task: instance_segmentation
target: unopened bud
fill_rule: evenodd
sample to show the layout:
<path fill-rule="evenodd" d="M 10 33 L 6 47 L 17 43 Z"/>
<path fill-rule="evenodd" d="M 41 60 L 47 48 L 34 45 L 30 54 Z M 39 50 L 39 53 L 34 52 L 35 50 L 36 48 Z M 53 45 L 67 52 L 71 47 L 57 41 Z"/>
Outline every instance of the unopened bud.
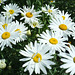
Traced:
<path fill-rule="evenodd" d="M 29 29 L 27 32 L 27 35 L 31 35 L 31 31 Z"/>

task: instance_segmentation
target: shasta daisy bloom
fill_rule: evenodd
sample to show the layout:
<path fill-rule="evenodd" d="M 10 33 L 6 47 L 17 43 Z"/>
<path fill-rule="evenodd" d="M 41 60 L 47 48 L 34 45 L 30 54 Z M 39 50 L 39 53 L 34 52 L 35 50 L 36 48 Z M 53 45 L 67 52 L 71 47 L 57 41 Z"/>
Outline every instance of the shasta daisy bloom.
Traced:
<path fill-rule="evenodd" d="M 16 38 L 15 41 L 18 42 L 26 40 L 27 34 L 26 36 L 27 30 L 28 28 L 24 26 L 24 23 L 20 22 L 20 24 L 17 20 L 16 22 L 13 22 L 12 25 L 15 25 L 15 28 L 14 32 L 18 32 L 17 31 L 19 32 L 19 37 Z"/>
<path fill-rule="evenodd" d="M 65 53 L 65 50 L 69 47 L 65 45 L 69 43 L 63 42 L 68 40 L 68 38 L 67 37 L 63 37 L 60 35 L 58 35 L 60 34 L 55 32 L 54 34 L 52 31 L 46 30 L 46 32 L 43 32 L 42 35 L 41 33 L 39 37 L 41 38 L 38 38 L 39 42 L 47 44 L 49 47 L 50 53 L 56 54 L 55 53 L 55 51 L 62 52 L 60 51 L 64 51 Z"/>
<path fill-rule="evenodd" d="M 30 42 L 30 45 L 26 45 L 25 49 L 24 47 L 25 50 L 21 50 L 20 53 L 22 55 L 26 57 L 19 60 L 21 61 L 25 61 L 25 62 L 22 67 L 25 67 L 24 72 L 26 72 L 28 70 L 30 74 L 31 75 L 32 75 L 32 74 L 34 70 L 36 74 L 40 74 L 40 70 L 45 74 L 47 74 L 47 72 L 45 68 L 46 67 L 49 69 L 51 69 L 51 66 L 49 65 L 54 65 L 55 63 L 49 60 L 53 58 L 53 56 L 51 56 L 48 52 L 48 47 L 44 44 L 40 44 L 35 41 L 34 46 L 32 42 Z M 26 61 L 27 61 L 27 62 L 26 63 Z"/>
<path fill-rule="evenodd" d="M 4 3 L 6 0 L 0 0 L 0 5 Z"/>
<path fill-rule="evenodd" d="M 72 15 L 67 13 L 69 12 L 64 13 L 66 12 L 62 11 L 59 10 L 58 14 L 56 15 L 63 20 L 67 20 L 67 19 L 71 20 L 71 18 L 70 15 Z"/>
<path fill-rule="evenodd" d="M 51 27 L 49 28 L 52 29 L 55 31 L 60 33 L 60 35 L 66 36 L 70 36 L 73 30 L 71 26 L 73 26 L 75 24 L 69 20 L 65 20 L 65 21 L 60 18 L 60 19 L 57 17 L 54 18 L 56 19 L 52 18 L 50 25 L 47 27 Z"/>
<path fill-rule="evenodd" d="M 10 17 L 14 19 L 16 15 L 17 16 L 18 16 L 20 12 L 20 9 L 18 5 L 17 4 L 13 4 L 9 3 L 11 4 L 4 6 L 4 8 L 2 8 L 6 11 L 1 13 L 5 14 L 3 15 Z"/>
<path fill-rule="evenodd" d="M 0 26 L 2 26 L 5 30 L 5 26 L 9 26 L 7 25 L 10 24 L 12 21 L 12 19 L 4 16 L 2 14 L 0 17 Z"/>
<path fill-rule="evenodd" d="M 66 73 L 70 73 L 70 75 L 74 75 L 75 73 L 75 47 L 72 45 L 71 45 L 69 50 L 68 51 L 67 49 L 68 53 L 65 53 L 63 52 L 58 55 L 62 57 L 61 60 L 64 64 L 63 64 L 59 67 L 62 68 L 66 69 Z"/>
<path fill-rule="evenodd" d="M 53 14 L 53 16 L 57 14 L 58 13 L 58 9 L 53 7 L 51 7 L 48 5 L 45 6 L 47 7 L 42 7 L 42 11 L 43 10 L 46 12 L 44 13 L 48 13 L 46 14 L 52 16 Z"/>
<path fill-rule="evenodd" d="M 25 6 L 22 7 L 24 8 L 20 10 L 22 11 L 20 11 L 22 15 L 21 21 L 23 19 L 25 19 L 25 23 L 28 23 L 34 20 L 35 19 L 37 19 L 37 17 L 42 16 L 38 14 L 42 12 L 41 11 L 37 11 L 37 13 L 34 9 L 34 5 L 33 4 L 32 8 L 29 8 Z"/>
<path fill-rule="evenodd" d="M 11 49 L 12 47 L 11 42 L 12 44 L 16 44 L 15 39 L 19 36 L 19 32 L 14 32 L 15 26 L 13 25 L 14 26 L 10 25 L 7 25 L 9 26 L 5 27 L 5 29 L 2 27 L 1 26 L 0 33 L 0 42 L 1 52 L 3 50 L 5 46 L 8 47 L 8 45 Z"/>
<path fill-rule="evenodd" d="M 38 28 L 42 28 L 43 24 L 40 24 L 42 23 L 38 20 L 34 20 L 30 22 L 29 25 L 33 28 L 37 27 Z"/>

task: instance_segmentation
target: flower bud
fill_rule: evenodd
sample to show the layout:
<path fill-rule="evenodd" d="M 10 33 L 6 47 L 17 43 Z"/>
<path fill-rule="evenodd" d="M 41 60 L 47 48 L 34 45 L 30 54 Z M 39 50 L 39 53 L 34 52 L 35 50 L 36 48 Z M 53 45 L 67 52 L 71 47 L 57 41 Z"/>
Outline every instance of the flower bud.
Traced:
<path fill-rule="evenodd" d="M 0 68 L 3 69 L 6 67 L 5 59 L 1 59 L 0 62 Z"/>

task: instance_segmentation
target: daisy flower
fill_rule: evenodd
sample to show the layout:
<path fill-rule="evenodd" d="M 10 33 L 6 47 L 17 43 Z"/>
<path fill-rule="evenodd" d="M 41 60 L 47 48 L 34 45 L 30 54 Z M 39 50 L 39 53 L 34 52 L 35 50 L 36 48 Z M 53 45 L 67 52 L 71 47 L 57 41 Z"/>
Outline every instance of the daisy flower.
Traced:
<path fill-rule="evenodd" d="M 25 23 L 28 23 L 34 20 L 35 19 L 37 19 L 37 17 L 42 16 L 38 14 L 42 12 L 41 11 L 37 11 L 37 13 L 34 9 L 34 5 L 33 4 L 32 8 L 29 8 L 25 6 L 22 7 L 24 8 L 20 10 L 22 11 L 20 11 L 22 15 L 22 18 L 19 20 L 25 19 Z"/>
<path fill-rule="evenodd" d="M 2 26 L 5 30 L 5 26 L 9 26 L 7 25 L 10 24 L 12 21 L 12 19 L 4 16 L 2 14 L 0 17 L 0 26 Z"/>
<path fill-rule="evenodd" d="M 62 11 L 59 10 L 58 14 L 56 15 L 60 17 L 58 18 L 61 18 L 63 20 L 67 20 L 67 19 L 71 20 L 70 15 L 72 15 L 67 13 L 69 12 L 64 13 L 66 12 Z"/>
<path fill-rule="evenodd" d="M 17 16 L 18 16 L 20 12 L 20 10 L 19 6 L 16 5 L 18 4 L 13 4 L 9 3 L 11 4 L 4 6 L 4 8 L 2 8 L 6 11 L 1 13 L 5 14 L 3 15 L 10 17 L 14 19 L 16 15 Z"/>
<path fill-rule="evenodd" d="M 52 18 L 50 25 L 47 27 L 51 27 L 49 28 L 52 29 L 55 31 L 60 33 L 60 35 L 66 36 L 66 37 L 71 35 L 71 34 L 73 30 L 71 26 L 73 26 L 75 24 L 69 20 L 65 20 L 65 21 L 60 18 L 60 19 L 57 17 L 54 18 L 56 19 Z"/>
<path fill-rule="evenodd" d="M 66 69 L 66 73 L 70 73 L 70 75 L 74 75 L 75 73 L 75 47 L 72 45 L 71 45 L 69 50 L 66 50 L 69 52 L 67 53 L 62 52 L 58 55 L 62 57 L 61 60 L 64 64 L 63 64 L 59 67 L 62 68 Z"/>
<path fill-rule="evenodd" d="M 39 37 L 41 38 L 38 38 L 39 42 L 46 44 L 49 46 L 50 53 L 55 54 L 55 51 L 62 52 L 60 51 L 64 51 L 65 53 L 65 50 L 69 47 L 65 45 L 69 43 L 63 42 L 68 40 L 68 38 L 64 37 L 63 38 L 60 34 L 59 36 L 59 33 L 54 32 L 47 30 L 45 31 L 47 32 L 43 32 L 42 35 L 41 33 Z"/>
<path fill-rule="evenodd" d="M 38 28 L 42 28 L 43 24 L 39 23 L 41 22 L 37 20 L 34 20 L 30 22 L 29 25 L 33 28 L 37 27 Z"/>
<path fill-rule="evenodd" d="M 24 23 L 20 22 L 20 24 L 17 20 L 16 22 L 13 22 L 12 25 L 15 25 L 15 32 L 19 31 L 19 38 L 18 36 L 15 40 L 18 44 L 18 42 L 26 40 L 27 35 L 26 37 L 27 30 L 28 28 L 24 26 Z"/>
<path fill-rule="evenodd" d="M 58 9 L 56 7 L 56 9 L 52 6 L 51 8 L 50 6 L 46 4 L 46 7 L 42 7 L 42 11 L 46 11 L 44 12 L 48 14 L 47 15 L 53 16 L 57 14 L 58 13 Z"/>
<path fill-rule="evenodd" d="M 27 44 L 25 48 L 24 49 L 26 50 L 22 50 L 21 49 L 20 54 L 26 57 L 19 60 L 21 61 L 25 61 L 26 63 L 22 65 L 24 66 L 21 67 L 25 67 L 24 72 L 26 72 L 28 70 L 30 74 L 31 75 L 32 75 L 32 74 L 34 70 L 36 74 L 40 74 L 40 71 L 41 69 L 44 74 L 47 74 L 47 72 L 45 68 L 46 67 L 49 69 L 51 69 L 51 66 L 49 65 L 54 65 L 55 63 L 49 60 L 53 58 L 53 56 L 51 56 L 48 52 L 48 47 L 44 44 L 40 44 L 35 41 L 34 46 L 32 42 L 30 42 L 30 46 L 28 45 Z M 28 62 L 26 62 L 26 61 L 27 61 Z"/>
<path fill-rule="evenodd" d="M 4 3 L 6 0 L 0 0 L 0 5 Z"/>
<path fill-rule="evenodd" d="M 9 26 L 5 27 L 5 29 L 2 27 L 1 26 L 0 33 L 0 42 L 1 52 L 4 48 L 4 46 L 8 47 L 8 45 L 11 49 L 12 47 L 11 42 L 12 44 L 16 44 L 15 39 L 19 36 L 19 32 L 14 32 L 15 26 L 13 25 L 14 26 L 10 25 L 7 25 Z"/>

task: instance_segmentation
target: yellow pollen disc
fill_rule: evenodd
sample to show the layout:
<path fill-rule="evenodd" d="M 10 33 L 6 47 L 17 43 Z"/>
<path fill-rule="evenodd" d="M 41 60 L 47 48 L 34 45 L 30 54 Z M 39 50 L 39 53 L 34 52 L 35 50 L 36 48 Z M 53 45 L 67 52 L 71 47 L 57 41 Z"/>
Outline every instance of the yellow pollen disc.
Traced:
<path fill-rule="evenodd" d="M 73 61 L 75 64 L 75 58 L 74 56 Z"/>
<path fill-rule="evenodd" d="M 32 58 L 35 63 L 39 63 L 42 59 L 42 58 L 41 54 L 37 53 L 36 55 L 35 52 L 32 56 Z"/>
<path fill-rule="evenodd" d="M 49 1 L 52 2 L 54 1 Z"/>
<path fill-rule="evenodd" d="M 5 24 L 1 26 L 5 29 L 5 25 L 7 28 L 8 24 Z"/>
<path fill-rule="evenodd" d="M 33 15 L 31 12 L 27 12 L 26 15 L 29 19 L 30 18 L 34 16 Z"/>
<path fill-rule="evenodd" d="M 48 12 L 51 13 L 53 11 L 49 9 Z"/>
<path fill-rule="evenodd" d="M 59 24 L 59 28 L 62 30 L 67 30 L 67 26 L 65 24 L 61 24 L 60 26 Z"/>
<path fill-rule="evenodd" d="M 2 35 L 3 40 L 4 39 L 8 39 L 10 37 L 10 33 L 8 32 L 4 32 Z"/>
<path fill-rule="evenodd" d="M 63 20 L 65 20 L 65 16 L 62 16 Z"/>
<path fill-rule="evenodd" d="M 16 29 L 15 32 L 18 31 L 20 32 L 18 33 L 21 33 L 20 29 Z"/>
<path fill-rule="evenodd" d="M 10 11 L 9 9 L 10 14 L 13 14 L 14 12 L 15 11 L 11 9 Z"/>
<path fill-rule="evenodd" d="M 57 44 L 58 42 L 58 40 L 54 38 L 51 38 L 50 40 L 49 38 L 49 42 L 52 44 Z"/>

